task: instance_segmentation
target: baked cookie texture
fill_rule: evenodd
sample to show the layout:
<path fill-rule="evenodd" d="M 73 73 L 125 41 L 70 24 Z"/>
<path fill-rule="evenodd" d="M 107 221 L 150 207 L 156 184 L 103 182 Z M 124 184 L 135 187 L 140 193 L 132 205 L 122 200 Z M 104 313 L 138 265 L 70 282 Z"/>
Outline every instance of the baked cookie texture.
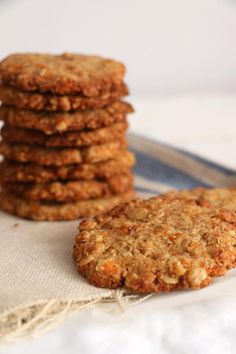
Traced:
<path fill-rule="evenodd" d="M 90 180 L 94 179 L 101 180 L 105 180 L 119 174 L 128 173 L 135 163 L 135 159 L 134 154 L 128 151 L 124 151 L 124 152 L 116 156 L 112 159 L 102 162 L 82 164 L 76 164 L 57 166 L 47 166 L 31 163 L 23 163 L 5 160 L 0 166 L 0 171 L 1 179 L 6 183 L 15 182 L 28 183 L 32 182 L 41 183 L 68 180 Z"/>
<path fill-rule="evenodd" d="M 98 96 L 113 89 L 122 82 L 125 72 L 125 66 L 120 62 L 104 58 L 97 56 L 73 54 L 66 53 L 61 55 L 39 54 L 22 53 L 24 54 L 13 54 L 9 56 L 0 63 L 0 80 L 9 85 L 14 86 L 26 91 L 35 91 L 50 92 L 58 94 L 74 94 L 79 93 L 91 97 Z"/>
<path fill-rule="evenodd" d="M 124 174 L 118 174 L 104 181 L 91 180 L 87 181 L 72 181 L 60 182 L 58 181 L 46 184 L 25 184 L 27 183 L 19 184 L 3 183 L 2 186 L 8 193 L 21 197 L 26 200 L 37 201 L 46 201 L 67 202 L 90 199 L 122 194 L 132 189 L 133 179 L 131 172 L 128 172 Z"/>
<path fill-rule="evenodd" d="M 120 101 L 116 101 L 109 105 L 102 108 L 81 111 L 63 112 L 51 112 L 27 110 L 22 110 L 12 107 L 4 106 L 0 107 L 0 117 L 5 123 L 14 127 L 32 129 L 41 131 L 47 134 L 54 134 L 72 131 L 76 131 L 97 129 L 110 126 L 116 123 L 122 123 L 127 120 L 126 115 L 133 112 L 133 107 L 128 103 Z"/>
<path fill-rule="evenodd" d="M 113 90 L 108 91 L 110 92 L 103 93 L 99 96 L 91 96 L 91 97 L 80 95 L 58 95 L 47 93 L 43 93 L 23 91 L 11 86 L 0 85 L 0 100 L 4 105 L 16 107 L 20 109 L 26 109 L 38 111 L 69 111 L 91 109 L 96 108 L 100 108 L 108 105 L 120 99 L 128 94 L 128 90 L 127 86 L 123 82 Z"/>
<path fill-rule="evenodd" d="M 78 219 L 83 217 L 97 215 L 109 210 L 122 202 L 131 200 L 134 196 L 134 191 L 131 190 L 126 193 L 105 198 L 101 198 L 67 203 L 45 203 L 33 201 L 28 201 L 5 192 L 0 193 L 0 201 L 1 209 L 9 213 L 20 217 L 37 221 L 62 221 Z"/>
<path fill-rule="evenodd" d="M 22 128 L 15 128 L 11 126 L 5 125 L 3 126 L 1 134 L 4 141 L 10 144 L 13 143 L 23 143 L 31 145 L 40 145 L 48 147 L 75 147 L 96 145 L 103 144 L 123 139 L 125 133 L 128 127 L 127 121 L 117 123 L 111 126 L 93 130 L 76 132 L 68 132 L 59 134 L 47 135 L 41 132 L 35 130 L 31 130 Z"/>
<path fill-rule="evenodd" d="M 202 204 L 204 204 L 203 203 L 207 205 L 209 204 L 218 207 L 227 209 L 233 212 L 236 212 L 236 188 L 232 188 L 228 189 L 224 188 L 215 188 L 211 189 L 201 188 L 196 188 L 190 190 L 172 191 L 167 193 L 165 197 L 174 198 L 176 197 L 176 195 L 187 199 L 200 199 Z"/>
<path fill-rule="evenodd" d="M 99 145 L 93 145 L 88 147 L 76 148 L 62 148 L 64 149 L 56 148 L 38 147 L 25 144 L 8 144 L 3 141 L 0 145 L 0 152 L 7 160 L 11 160 L 21 162 L 32 162 L 40 165 L 51 166 L 61 166 L 71 164 L 91 163 L 95 163 L 108 160 L 113 158 L 125 151 L 126 143 L 122 141 L 115 141 L 110 143 Z"/>
<path fill-rule="evenodd" d="M 35 220 L 71 220 L 77 218 L 96 215 L 109 210 L 123 200 L 129 201 L 133 196 L 133 178 L 131 169 L 135 162 L 134 155 L 127 150 L 126 133 L 128 126 L 127 115 L 133 112 L 133 106 L 121 100 L 128 94 L 128 88 L 124 82 L 125 66 L 120 62 L 96 56 L 72 54 L 53 55 L 27 53 L 29 54 L 13 54 L 0 62 L 0 118 L 4 123 L 1 133 L 0 152 L 4 158 L 0 165 L 0 204 L 2 209 L 18 216 Z"/>
<path fill-rule="evenodd" d="M 197 289 L 207 286 L 213 278 L 223 275 L 228 270 L 236 266 L 236 214 L 229 210 L 206 203 L 201 199 L 182 198 L 177 192 L 174 197 L 164 196 L 152 198 L 147 200 L 137 199 L 117 207 L 111 211 L 93 219 L 83 221 L 79 227 L 79 232 L 75 240 L 73 256 L 77 270 L 92 284 L 96 286 L 114 289 L 123 286 L 132 291 L 142 293 L 169 291 L 180 289 Z"/>

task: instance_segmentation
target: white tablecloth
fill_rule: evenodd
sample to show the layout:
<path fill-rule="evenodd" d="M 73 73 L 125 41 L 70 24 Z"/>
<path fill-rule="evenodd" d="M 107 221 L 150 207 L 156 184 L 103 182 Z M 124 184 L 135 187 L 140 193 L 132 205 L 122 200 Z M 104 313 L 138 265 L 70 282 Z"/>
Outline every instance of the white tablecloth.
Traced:
<path fill-rule="evenodd" d="M 126 312 L 109 313 L 109 307 L 84 310 L 71 316 L 60 326 L 38 338 L 16 344 L 4 349 L 5 354 L 38 354 L 44 352 L 48 354 L 52 353 L 63 354 L 109 354 L 144 354 L 154 353 L 195 354 L 231 354 L 235 353 L 236 343 L 235 329 L 236 325 L 236 307 L 234 303 L 234 299 L 226 294 L 224 298 L 179 306 L 166 310 L 155 309 L 155 298 L 140 304 Z M 131 126 L 131 131 L 170 143 L 185 148 L 228 166 L 236 168 L 236 157 L 235 153 L 236 141 L 236 95 L 231 94 L 227 96 L 217 95 L 144 98 L 133 98 L 137 113 L 130 118 Z"/>

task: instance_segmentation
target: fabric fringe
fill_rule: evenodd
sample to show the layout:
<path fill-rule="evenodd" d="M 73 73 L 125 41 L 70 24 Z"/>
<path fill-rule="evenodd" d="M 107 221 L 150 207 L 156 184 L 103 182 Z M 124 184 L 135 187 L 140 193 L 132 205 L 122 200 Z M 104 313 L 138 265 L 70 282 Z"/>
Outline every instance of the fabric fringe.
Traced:
<path fill-rule="evenodd" d="M 1 315 L 0 316 L 0 349 L 7 344 L 14 343 L 20 340 L 34 337 L 48 331 L 65 320 L 66 316 L 70 313 L 108 302 L 112 302 L 117 306 L 113 306 L 108 311 L 112 313 L 123 312 L 129 307 L 141 302 L 148 298 L 150 296 L 143 296 L 126 293 L 124 290 L 116 290 L 112 296 L 103 298 L 99 298 L 84 302 L 73 300 L 63 301 L 59 301 L 55 299 L 45 302 L 10 310 Z"/>

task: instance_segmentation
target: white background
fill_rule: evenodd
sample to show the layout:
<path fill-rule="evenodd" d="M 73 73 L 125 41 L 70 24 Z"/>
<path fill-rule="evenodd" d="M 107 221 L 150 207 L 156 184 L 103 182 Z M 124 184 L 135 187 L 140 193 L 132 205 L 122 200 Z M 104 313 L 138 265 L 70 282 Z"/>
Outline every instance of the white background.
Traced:
<path fill-rule="evenodd" d="M 134 95 L 147 94 L 218 91 L 236 90 L 236 0 L 230 0 L 57 0 L 0 0 L 0 58 L 12 52 L 23 51 L 36 51 L 57 52 L 68 51 L 99 54 L 122 60 L 127 64 L 128 70 L 127 80 Z"/>

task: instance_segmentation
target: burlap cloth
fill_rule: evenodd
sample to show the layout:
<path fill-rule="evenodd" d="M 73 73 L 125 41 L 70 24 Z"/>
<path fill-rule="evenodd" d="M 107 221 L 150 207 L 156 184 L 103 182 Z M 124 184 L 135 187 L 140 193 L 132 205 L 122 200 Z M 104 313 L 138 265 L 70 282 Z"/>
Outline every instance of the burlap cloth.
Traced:
<path fill-rule="evenodd" d="M 131 299 L 137 301 L 141 299 L 126 293 L 122 290 L 115 291 L 106 289 L 99 289 L 88 284 L 75 270 L 71 256 L 74 238 L 77 231 L 78 221 L 68 222 L 36 222 L 23 220 L 7 214 L 0 212 L 0 337 L 1 343 L 6 343 L 44 331 L 64 319 L 67 313 L 88 306 L 99 304 L 103 301 L 113 301 L 113 303 L 128 306 Z M 185 152 L 135 137 L 131 137 L 131 145 L 137 157 L 138 162 L 135 170 L 136 176 L 136 188 L 141 192 L 150 195 L 173 188 L 190 188 L 199 185 L 208 186 L 227 185 L 231 186 L 236 184 L 235 172 L 196 157 Z M 171 304 L 179 302 L 183 303 L 188 299 L 195 301 L 199 294 L 209 294 L 210 298 L 213 294 L 235 293 L 235 275 L 223 278 L 214 289 L 213 285 L 206 291 L 170 294 Z M 168 295 L 155 298 L 160 299 L 163 303 L 168 304 Z"/>
<path fill-rule="evenodd" d="M 21 220 L 6 214 L 0 213 L 0 277 L 1 282 L 0 295 L 0 336 L 4 342 L 13 341 L 17 339 L 48 328 L 64 318 L 67 312 L 105 300 L 112 300 L 119 301 L 123 295 L 121 291 L 116 291 L 101 289 L 91 286 L 81 277 L 76 272 L 71 258 L 74 237 L 78 226 L 78 222 L 36 222 Z"/>

